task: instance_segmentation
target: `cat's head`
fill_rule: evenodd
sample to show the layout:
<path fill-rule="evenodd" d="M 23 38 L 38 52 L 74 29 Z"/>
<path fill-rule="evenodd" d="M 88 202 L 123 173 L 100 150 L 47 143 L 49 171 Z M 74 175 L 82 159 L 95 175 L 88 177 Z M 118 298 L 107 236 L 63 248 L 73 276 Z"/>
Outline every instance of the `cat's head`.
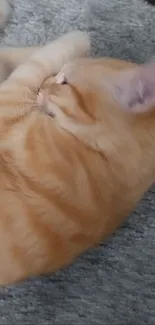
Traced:
<path fill-rule="evenodd" d="M 71 117 L 79 119 L 83 117 L 86 120 L 101 121 L 105 111 L 110 110 L 112 106 L 118 106 L 122 111 L 130 113 L 141 113 L 150 111 L 155 105 L 155 63 L 140 66 L 134 65 L 129 68 L 119 70 L 103 64 L 101 60 L 85 59 L 80 59 L 68 64 L 66 64 L 56 77 L 48 79 L 43 86 L 39 94 L 38 100 L 39 104 L 43 104 L 50 113 L 53 104 L 58 105 Z"/>
<path fill-rule="evenodd" d="M 77 132 L 78 128 L 85 130 L 85 135 L 87 131 L 95 136 L 96 133 L 92 132 L 92 126 L 95 131 L 103 128 L 108 130 L 108 134 L 115 133 L 125 134 L 127 127 L 134 119 L 144 121 L 149 117 L 155 120 L 155 63 L 139 66 L 132 64 L 128 66 L 128 64 L 124 65 L 123 68 L 114 65 L 102 60 L 85 59 L 81 59 L 66 65 L 55 78 L 53 78 L 45 83 L 38 97 L 39 104 L 43 106 L 47 113 L 55 118 L 61 126 L 65 127 L 69 131 L 70 129 L 72 133 Z"/>
<path fill-rule="evenodd" d="M 92 84 L 91 75 L 91 70 L 89 75 L 86 66 L 84 70 L 83 63 L 87 65 L 90 60 L 77 60 L 70 64 L 66 64 L 59 74 L 55 77 L 48 78 L 42 87 L 38 95 L 38 102 L 39 106 L 42 106 L 45 111 L 50 115 L 56 119 L 58 119 L 58 115 L 60 110 L 69 118 L 80 123 L 86 124 L 92 122 L 96 119 L 95 113 L 93 107 L 95 106 L 92 101 L 98 96 L 96 91 L 94 88 L 94 80 Z"/>

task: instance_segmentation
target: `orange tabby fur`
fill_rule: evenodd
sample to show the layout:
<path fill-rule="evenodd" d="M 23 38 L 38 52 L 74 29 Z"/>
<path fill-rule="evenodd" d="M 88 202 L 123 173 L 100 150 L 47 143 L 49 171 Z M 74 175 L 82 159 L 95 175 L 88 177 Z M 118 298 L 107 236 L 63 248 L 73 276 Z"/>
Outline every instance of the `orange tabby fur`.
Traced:
<path fill-rule="evenodd" d="M 31 59 L 14 71 L 11 75 L 0 87 L 0 161 L 1 171 L 0 194 L 0 207 L 1 211 L 0 218 L 0 284 L 10 283 L 34 274 L 44 272 L 56 267 L 60 264 L 65 262 L 65 255 L 61 258 L 64 249 L 67 255 L 67 242 L 62 248 L 62 253 L 55 258 L 56 250 L 62 246 L 61 238 L 60 220 L 54 217 L 57 212 L 56 201 L 52 204 L 53 199 L 59 189 L 57 188 L 58 182 L 56 172 L 54 176 L 54 165 L 58 156 L 58 147 L 53 142 L 54 138 L 58 142 L 61 137 L 57 128 L 53 128 L 51 119 L 46 115 L 44 115 L 38 110 L 36 100 L 36 93 L 45 79 L 50 75 L 58 72 L 66 61 L 74 57 L 86 54 L 89 47 L 88 35 L 79 32 L 69 34 L 50 44 L 44 47 L 34 54 Z M 61 218 L 61 225 L 65 231 L 65 217 L 60 211 L 58 218 Z M 1 61 L 5 50 L 1 50 Z M 71 222 L 71 228 L 74 227 L 74 222 Z M 51 157 L 55 157 L 54 161 Z"/>
<path fill-rule="evenodd" d="M 0 144 L 0 161 L 1 171 L 0 194 L 0 207 L 1 211 L 0 220 L 0 284 L 16 282 L 29 276 L 52 272 L 70 263 L 80 254 L 100 241 L 112 232 L 122 222 L 154 180 L 155 176 L 154 164 L 155 160 L 154 144 L 155 140 L 155 112 L 151 111 L 142 115 L 132 115 L 121 110 L 104 81 L 114 79 L 116 74 L 124 69 L 135 67 L 135 65 L 124 61 L 105 59 L 86 59 L 72 63 L 66 71 L 68 84 L 56 84 L 55 78 L 49 79 L 44 83 L 38 96 L 31 89 L 37 90 L 43 81 L 42 72 L 44 76 L 54 73 L 61 69 L 49 70 L 49 52 L 42 48 L 34 58 L 17 69 L 13 74 L 0 88 L 0 103 L 1 107 L 0 126 L 1 137 Z M 42 64 L 42 71 L 36 60 Z M 33 76 L 30 68 L 35 70 Z M 53 54 L 52 61 L 56 60 Z M 54 115 L 53 119 L 48 114 Z"/>

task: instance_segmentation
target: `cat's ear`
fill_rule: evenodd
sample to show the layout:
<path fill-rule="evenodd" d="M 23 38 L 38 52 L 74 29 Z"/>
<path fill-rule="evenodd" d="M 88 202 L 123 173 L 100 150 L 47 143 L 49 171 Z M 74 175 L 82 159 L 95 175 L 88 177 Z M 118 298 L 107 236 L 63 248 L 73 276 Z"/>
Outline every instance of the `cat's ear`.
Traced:
<path fill-rule="evenodd" d="M 135 113 L 141 113 L 146 112 L 154 108 L 155 108 L 155 62 L 140 66 L 133 68 L 128 69 L 118 72 L 112 81 L 112 85 L 110 87 L 112 92 L 115 99 L 123 110 Z"/>

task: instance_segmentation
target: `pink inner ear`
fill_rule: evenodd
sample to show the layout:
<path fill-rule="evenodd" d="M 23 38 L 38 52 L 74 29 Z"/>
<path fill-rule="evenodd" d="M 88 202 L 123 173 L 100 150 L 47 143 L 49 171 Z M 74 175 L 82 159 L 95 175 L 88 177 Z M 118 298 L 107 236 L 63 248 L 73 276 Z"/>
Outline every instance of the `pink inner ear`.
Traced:
<path fill-rule="evenodd" d="M 152 63 L 145 65 L 133 68 L 134 69 L 127 69 L 118 73 L 115 80 L 113 84 L 113 94 L 118 103 L 120 103 L 121 107 L 125 110 L 133 112 L 145 112 L 152 108 L 155 104 L 155 63 Z"/>

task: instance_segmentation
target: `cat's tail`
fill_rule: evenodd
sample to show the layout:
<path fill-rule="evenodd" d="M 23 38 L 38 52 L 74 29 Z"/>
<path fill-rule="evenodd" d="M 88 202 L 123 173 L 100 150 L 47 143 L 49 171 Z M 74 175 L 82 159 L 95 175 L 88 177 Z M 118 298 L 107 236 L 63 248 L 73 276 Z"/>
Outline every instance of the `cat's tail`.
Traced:
<path fill-rule="evenodd" d="M 11 13 L 11 9 L 10 5 L 7 0 L 0 0 L 0 29 L 3 29 L 5 26 L 9 18 Z"/>

